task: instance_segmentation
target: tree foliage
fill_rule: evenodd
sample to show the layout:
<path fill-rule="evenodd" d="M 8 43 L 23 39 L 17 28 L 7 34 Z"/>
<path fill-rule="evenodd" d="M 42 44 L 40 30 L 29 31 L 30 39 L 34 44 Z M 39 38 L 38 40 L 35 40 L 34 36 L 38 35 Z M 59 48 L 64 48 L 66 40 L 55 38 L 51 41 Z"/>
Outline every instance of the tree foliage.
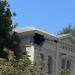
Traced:
<path fill-rule="evenodd" d="M 15 55 L 17 56 L 20 48 L 19 47 L 19 43 L 20 41 L 18 36 L 17 33 L 12 31 L 15 26 L 15 25 L 12 24 L 12 16 L 13 16 L 17 15 L 14 13 L 12 14 L 10 10 L 10 6 L 6 0 L 0 0 L 0 57 L 1 57 L 5 58 L 7 55 L 7 53 L 2 49 L 7 48 L 8 48 L 14 51 Z"/>
<path fill-rule="evenodd" d="M 28 58 L 29 56 L 25 54 L 26 55 L 24 55 L 18 60 L 15 59 L 15 56 L 11 50 L 5 48 L 4 50 L 8 53 L 8 58 L 7 56 L 8 60 L 0 58 L 0 75 L 46 75 L 46 72 L 45 71 L 40 69 L 40 67 L 38 70 L 38 66 L 41 64 L 36 65 L 38 64 L 33 64 L 35 65 L 31 64 L 31 63 L 29 59 Z"/>
<path fill-rule="evenodd" d="M 62 31 L 59 31 L 58 35 L 59 33 L 59 35 L 62 34 L 73 34 L 71 35 L 75 36 L 75 26 L 69 25 L 68 26 L 62 29 Z"/>

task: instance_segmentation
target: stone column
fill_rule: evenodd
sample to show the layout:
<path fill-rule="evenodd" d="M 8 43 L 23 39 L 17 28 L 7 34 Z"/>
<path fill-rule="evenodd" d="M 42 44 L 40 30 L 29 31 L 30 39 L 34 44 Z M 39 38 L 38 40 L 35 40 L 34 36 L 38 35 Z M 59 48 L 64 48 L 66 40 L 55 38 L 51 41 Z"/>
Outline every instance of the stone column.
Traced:
<path fill-rule="evenodd" d="M 56 75 L 60 74 L 59 73 L 59 54 L 58 43 L 56 43 Z"/>

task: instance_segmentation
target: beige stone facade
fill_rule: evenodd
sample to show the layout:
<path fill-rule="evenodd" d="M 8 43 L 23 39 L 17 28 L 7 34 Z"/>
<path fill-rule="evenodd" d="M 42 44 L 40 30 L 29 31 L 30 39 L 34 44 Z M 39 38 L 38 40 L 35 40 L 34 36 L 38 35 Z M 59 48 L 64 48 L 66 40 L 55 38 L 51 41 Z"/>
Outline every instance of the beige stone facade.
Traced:
<path fill-rule="evenodd" d="M 48 74 L 49 75 L 62 75 L 60 74 L 64 72 L 65 73 L 67 72 L 71 74 L 69 75 L 75 75 L 75 39 L 72 35 L 68 34 L 60 35 L 61 36 L 56 36 L 47 32 L 41 30 L 33 27 L 28 27 L 30 28 L 20 29 L 22 30 L 17 30 L 18 33 L 21 38 L 21 45 L 22 51 L 23 53 L 26 49 L 28 55 L 30 55 L 29 59 L 30 59 L 32 63 L 39 62 L 39 61 L 41 58 L 44 62 L 44 67 L 46 70 Z"/>

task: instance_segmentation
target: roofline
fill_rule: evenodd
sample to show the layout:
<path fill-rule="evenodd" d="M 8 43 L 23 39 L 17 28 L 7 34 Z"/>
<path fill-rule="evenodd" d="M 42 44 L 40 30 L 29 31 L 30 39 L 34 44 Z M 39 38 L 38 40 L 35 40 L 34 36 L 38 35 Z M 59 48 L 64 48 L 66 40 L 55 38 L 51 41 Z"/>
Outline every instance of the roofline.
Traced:
<path fill-rule="evenodd" d="M 71 36 L 71 34 L 60 34 L 62 35 L 57 35 L 58 38 L 61 39 Z"/>
<path fill-rule="evenodd" d="M 60 40 L 65 38 L 70 37 L 75 41 L 74 35 L 73 37 L 71 34 L 67 34 L 59 35 L 56 36 L 50 33 L 40 29 L 33 27 L 27 27 L 25 28 L 16 30 L 18 29 L 15 29 L 12 31 L 16 31 L 18 33 L 25 33 L 31 31 L 29 32 L 34 32 L 38 33 L 39 32 L 45 34 L 43 35 L 48 35 L 49 36 L 54 38 L 52 39 Z"/>
<path fill-rule="evenodd" d="M 57 39 L 58 38 L 54 35 L 50 33 L 40 29 L 33 27 L 25 27 L 27 28 L 19 29 L 20 30 L 14 29 L 14 31 L 16 31 L 18 33 L 24 33 L 25 31 L 25 33 L 30 31 L 35 32 L 40 32 L 49 36 L 53 37 L 53 38 Z"/>

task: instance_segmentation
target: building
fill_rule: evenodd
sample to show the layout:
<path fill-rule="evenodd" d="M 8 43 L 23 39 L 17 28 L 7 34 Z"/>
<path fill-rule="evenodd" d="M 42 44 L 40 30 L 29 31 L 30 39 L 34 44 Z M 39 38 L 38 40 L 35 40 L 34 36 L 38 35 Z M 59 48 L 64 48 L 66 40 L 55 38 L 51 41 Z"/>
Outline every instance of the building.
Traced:
<path fill-rule="evenodd" d="M 22 51 L 23 53 L 26 49 L 28 55 L 30 55 L 29 59 L 30 59 L 32 63 L 40 61 L 38 60 L 40 59 L 44 60 L 44 65 L 43 65 L 47 71 L 48 75 L 75 75 L 75 39 L 72 35 L 68 34 L 67 34 L 56 36 L 47 32 L 41 30 L 33 27 L 29 27 L 24 29 L 18 30 L 17 31 L 18 33 L 21 38 L 21 45 Z M 68 73 L 66 74 L 61 74 L 63 73 Z"/>

